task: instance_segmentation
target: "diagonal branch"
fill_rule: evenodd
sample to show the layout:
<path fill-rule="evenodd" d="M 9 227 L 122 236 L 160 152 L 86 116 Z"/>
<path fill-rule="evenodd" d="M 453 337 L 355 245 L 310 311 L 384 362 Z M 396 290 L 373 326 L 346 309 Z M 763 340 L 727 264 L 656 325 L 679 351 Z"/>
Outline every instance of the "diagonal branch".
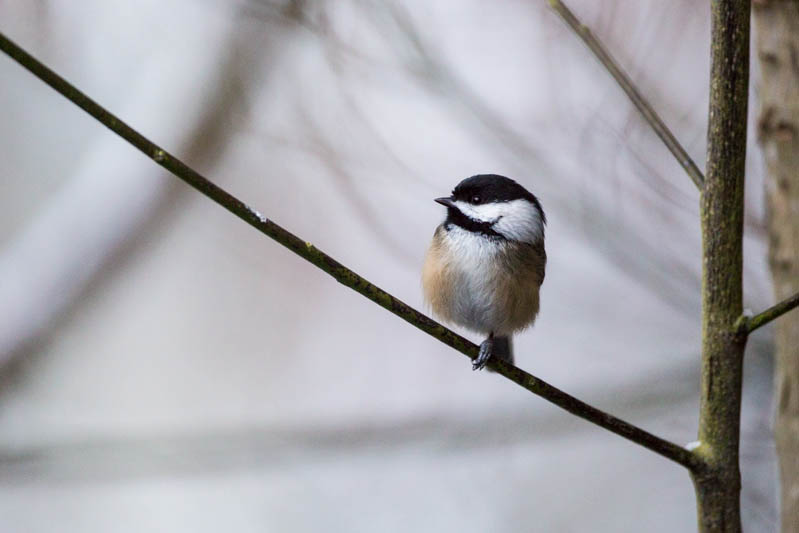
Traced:
<path fill-rule="evenodd" d="M 741 317 L 737 324 L 737 330 L 742 333 L 748 334 L 776 319 L 795 308 L 799 307 L 799 292 L 776 304 L 762 312 L 750 318 L 745 317 Z"/>
<path fill-rule="evenodd" d="M 627 74 L 623 71 L 597 38 L 592 33 L 588 27 L 584 25 L 561 0 L 549 0 L 550 5 L 566 23 L 581 39 L 585 43 L 628 96 L 638 110 L 681 165 L 700 191 L 703 189 L 704 177 L 701 171 L 649 103 L 641 94 Z"/>
<path fill-rule="evenodd" d="M 29 71 L 170 172 L 253 227 L 329 274 L 339 282 L 361 294 L 414 326 L 473 359 L 477 356 L 479 347 L 374 285 L 320 250 L 286 230 L 225 191 L 143 136 L 16 45 L 0 33 L 0 49 Z M 684 466 L 695 473 L 704 470 L 705 461 L 696 454 L 589 405 L 512 365 L 497 360 L 491 365 L 498 373 L 529 391 L 574 414 Z"/>

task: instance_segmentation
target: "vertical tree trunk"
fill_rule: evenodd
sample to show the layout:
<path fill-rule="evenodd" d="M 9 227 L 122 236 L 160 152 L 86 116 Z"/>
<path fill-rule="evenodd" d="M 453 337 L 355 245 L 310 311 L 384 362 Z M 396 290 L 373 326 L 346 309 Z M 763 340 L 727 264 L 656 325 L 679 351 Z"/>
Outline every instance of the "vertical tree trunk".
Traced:
<path fill-rule="evenodd" d="M 736 334 L 735 323 L 742 313 L 742 261 L 743 193 L 746 145 L 747 103 L 748 96 L 750 0 L 712 0 L 710 103 L 706 180 L 700 202 L 703 249 L 702 304 L 702 366 L 699 433 L 700 446 L 696 451 L 706 459 L 708 468 L 693 475 L 696 488 L 700 532 L 737 532 L 741 530 L 740 509 L 739 436 L 743 353 L 747 336 Z"/>
<path fill-rule="evenodd" d="M 754 19 L 757 31 L 757 49 L 762 75 L 759 91 L 760 114 L 758 130 L 766 161 L 766 195 L 770 241 L 769 256 L 775 296 L 778 301 L 799 292 L 799 0 L 761 1 L 755 2 Z M 776 404 L 775 436 L 780 467 L 782 532 L 799 532 L 799 314 L 791 313 L 775 322 L 776 346 L 776 368 L 775 372 Z"/>

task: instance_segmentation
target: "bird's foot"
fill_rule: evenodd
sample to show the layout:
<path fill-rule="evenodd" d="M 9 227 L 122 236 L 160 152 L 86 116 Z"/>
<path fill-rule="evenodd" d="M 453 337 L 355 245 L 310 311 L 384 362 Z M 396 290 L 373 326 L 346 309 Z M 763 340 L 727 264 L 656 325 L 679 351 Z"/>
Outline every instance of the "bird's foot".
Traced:
<path fill-rule="evenodd" d="M 485 367 L 492 355 L 493 347 L 493 339 L 491 336 L 481 343 L 479 348 L 478 357 L 474 360 L 472 365 L 474 370 L 481 370 Z"/>

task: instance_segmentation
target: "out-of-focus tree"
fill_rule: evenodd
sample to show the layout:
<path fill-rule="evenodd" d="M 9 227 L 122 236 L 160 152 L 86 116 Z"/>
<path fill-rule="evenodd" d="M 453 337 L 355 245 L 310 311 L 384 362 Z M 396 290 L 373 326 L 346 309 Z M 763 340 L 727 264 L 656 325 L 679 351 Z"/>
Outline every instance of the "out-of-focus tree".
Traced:
<path fill-rule="evenodd" d="M 756 44 L 762 75 L 759 91 L 760 118 L 758 131 L 766 163 L 766 190 L 769 236 L 769 258 L 776 299 L 782 300 L 799 291 L 799 2 L 792 0 L 768 1 L 754 1 L 754 19 L 757 35 Z M 794 313 L 775 323 L 776 365 L 775 371 L 776 403 L 775 437 L 780 467 L 782 532 L 799 532 L 799 314 Z"/>

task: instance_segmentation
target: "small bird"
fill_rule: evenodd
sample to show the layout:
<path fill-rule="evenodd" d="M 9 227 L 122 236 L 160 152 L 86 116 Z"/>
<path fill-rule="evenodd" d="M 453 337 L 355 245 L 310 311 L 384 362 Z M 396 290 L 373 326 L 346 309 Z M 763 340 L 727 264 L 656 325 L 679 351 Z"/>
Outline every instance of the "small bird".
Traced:
<path fill-rule="evenodd" d="M 484 174 L 470 177 L 460 182 L 449 197 L 436 198 L 436 202 L 447 207 L 447 218 L 436 229 L 423 266 L 422 281 L 425 298 L 435 315 L 446 321 L 486 335 L 487 339 L 481 343 L 478 356 L 473 362 L 473 370 L 482 369 L 492 357 L 513 363 L 511 335 L 532 325 L 539 311 L 539 290 L 545 276 L 546 257 L 544 242 L 545 215 L 537 198 L 514 180 L 494 174 Z"/>

